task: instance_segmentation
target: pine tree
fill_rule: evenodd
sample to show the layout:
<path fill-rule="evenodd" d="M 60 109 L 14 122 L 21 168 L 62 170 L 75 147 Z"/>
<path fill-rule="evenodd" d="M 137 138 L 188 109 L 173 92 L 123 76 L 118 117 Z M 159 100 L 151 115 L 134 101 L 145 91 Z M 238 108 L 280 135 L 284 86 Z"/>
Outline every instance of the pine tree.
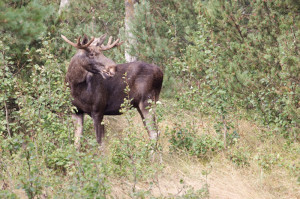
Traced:
<path fill-rule="evenodd" d="M 196 45 L 190 45 L 189 49 L 193 56 L 186 54 L 187 62 L 193 59 L 199 61 L 201 70 L 194 70 L 195 78 L 206 77 L 209 73 L 211 82 L 205 82 L 211 84 L 216 78 L 219 87 L 213 89 L 225 90 L 236 105 L 249 109 L 255 110 L 261 114 L 261 118 L 264 123 L 269 125 L 274 124 L 278 127 L 281 127 L 281 132 L 288 136 L 294 136 L 299 123 L 299 88 L 300 61 L 299 54 L 299 42 L 298 40 L 300 32 L 299 27 L 299 5 L 294 1 L 249 1 L 245 0 L 231 1 L 222 1 L 213 0 L 209 1 L 199 1 L 199 5 L 201 12 L 199 20 L 203 17 L 208 21 L 204 23 L 208 26 L 207 33 L 201 33 L 214 47 L 209 50 L 207 56 L 197 45 L 199 43 L 196 38 L 192 38 L 192 42 Z M 207 60 L 211 63 L 208 68 L 203 60 Z M 212 56 L 213 54 L 213 59 L 206 59 Z M 197 32 L 201 32 L 201 26 Z M 203 49 L 207 49 L 204 45 Z"/>
<path fill-rule="evenodd" d="M 36 0 L 31 1 L 15 1 L 14 3 L 10 3 L 10 1 L 5 1 L 0 3 L 0 10 L 3 12 L 0 12 L 0 30 L 1 34 L 0 37 L 3 42 L 5 46 L 10 46 L 10 51 L 6 53 L 11 57 L 12 60 L 16 62 L 18 66 L 14 69 L 21 67 L 27 60 L 26 56 L 24 56 L 24 52 L 27 47 L 31 46 L 35 46 L 37 41 L 46 33 L 47 28 L 46 21 L 53 12 L 52 6 Z"/>
<path fill-rule="evenodd" d="M 129 25 L 132 33 L 133 38 L 135 38 L 135 45 L 132 45 L 129 53 L 138 57 L 139 60 L 147 61 L 151 63 L 155 63 L 158 64 L 163 62 L 169 55 L 168 46 L 167 40 L 160 37 L 157 30 L 155 21 L 153 16 L 151 12 L 151 6 L 149 1 L 144 0 L 139 3 L 135 4 L 135 14 L 134 18 Z"/>

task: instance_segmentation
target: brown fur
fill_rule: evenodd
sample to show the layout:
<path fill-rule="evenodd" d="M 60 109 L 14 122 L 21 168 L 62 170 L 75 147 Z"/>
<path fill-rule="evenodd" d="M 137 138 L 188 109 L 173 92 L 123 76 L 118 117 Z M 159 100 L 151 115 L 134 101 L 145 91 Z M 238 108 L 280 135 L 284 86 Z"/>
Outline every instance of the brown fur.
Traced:
<path fill-rule="evenodd" d="M 124 90 L 128 83 L 130 89 L 129 98 L 132 99 L 132 106 L 136 108 L 140 114 L 149 133 L 151 139 L 157 138 L 158 133 L 155 124 L 155 119 L 154 115 L 150 114 L 147 108 L 150 99 L 154 102 L 158 100 L 163 80 L 163 72 L 158 66 L 139 61 L 130 63 L 120 64 L 116 64 L 111 60 L 103 55 L 101 51 L 98 50 L 96 46 L 91 46 L 86 49 L 80 49 L 71 60 L 66 76 L 66 79 L 71 89 L 71 94 L 73 98 L 72 102 L 77 108 L 77 116 L 83 120 L 82 114 L 86 113 L 93 118 L 97 140 L 101 145 L 101 141 L 104 135 L 104 126 L 100 124 L 104 115 L 119 115 L 121 105 L 127 96 Z M 126 78 L 124 78 L 126 73 Z"/>

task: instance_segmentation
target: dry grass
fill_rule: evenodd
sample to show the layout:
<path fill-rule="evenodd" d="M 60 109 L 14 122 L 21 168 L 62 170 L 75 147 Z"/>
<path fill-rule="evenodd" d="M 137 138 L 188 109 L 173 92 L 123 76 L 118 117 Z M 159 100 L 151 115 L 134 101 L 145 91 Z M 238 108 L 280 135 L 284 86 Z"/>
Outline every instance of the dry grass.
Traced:
<path fill-rule="evenodd" d="M 255 159 L 249 159 L 250 166 L 243 168 L 239 168 L 228 159 L 226 152 L 222 152 L 212 159 L 211 162 L 205 164 L 194 157 L 182 154 L 170 154 L 168 150 L 169 143 L 167 137 L 162 134 L 160 141 L 163 148 L 163 163 L 164 167 L 161 173 L 157 174 L 156 182 L 152 187 L 146 182 L 138 183 L 137 188 L 148 190 L 156 197 L 171 198 L 185 194 L 189 189 L 200 190 L 207 183 L 209 187 L 209 198 L 232 199 L 250 199 L 254 198 L 261 199 L 277 198 L 296 199 L 300 198 L 300 192 L 296 177 L 291 176 L 287 168 L 276 165 L 272 167 L 271 171 L 263 171 Z M 232 150 L 247 147 L 252 158 L 257 154 L 264 152 L 279 154 L 284 157 L 295 156 L 295 154 L 286 154 L 280 148 L 283 144 L 284 140 L 282 140 L 277 137 L 269 138 L 265 137 L 263 133 L 264 129 L 251 122 L 244 120 L 236 120 L 235 124 L 238 128 L 239 135 L 241 136 L 238 143 L 234 146 Z M 183 111 L 177 112 L 172 107 L 168 107 L 169 112 L 160 124 L 160 129 L 162 133 L 168 128 L 176 128 L 176 124 L 188 122 L 194 125 L 199 133 L 207 133 L 215 135 L 212 118 L 200 116 L 196 113 L 191 111 Z M 127 198 L 126 193 L 130 192 L 132 184 L 123 179 L 115 179 L 113 182 L 114 185 L 112 191 L 115 197 L 120 198 Z M 123 127 L 127 125 L 124 117 L 117 117 L 111 117 L 105 120 L 110 132 L 114 132 L 114 136 L 120 136 Z M 143 128 L 141 120 L 138 114 L 132 119 L 147 140 L 147 133 Z M 208 170 L 211 170 L 207 177 L 201 173 Z"/>

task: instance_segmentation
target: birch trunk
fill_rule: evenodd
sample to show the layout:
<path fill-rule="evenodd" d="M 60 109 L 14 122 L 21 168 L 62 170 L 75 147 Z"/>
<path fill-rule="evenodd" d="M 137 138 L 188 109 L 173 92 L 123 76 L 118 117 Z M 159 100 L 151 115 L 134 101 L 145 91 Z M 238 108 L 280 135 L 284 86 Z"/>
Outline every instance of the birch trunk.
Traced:
<path fill-rule="evenodd" d="M 60 16 L 61 12 L 65 9 L 66 6 L 67 8 L 67 4 L 68 5 L 70 0 L 61 0 L 59 10 L 58 12 Z"/>
<path fill-rule="evenodd" d="M 130 48 L 135 45 L 136 45 L 136 40 L 132 32 L 132 26 L 131 24 L 134 19 L 134 4 L 138 1 L 136 0 L 125 0 L 125 30 L 126 40 L 127 40 L 125 44 L 125 56 L 126 62 L 132 62 L 137 60 L 138 59 L 134 56 L 130 54 Z"/>

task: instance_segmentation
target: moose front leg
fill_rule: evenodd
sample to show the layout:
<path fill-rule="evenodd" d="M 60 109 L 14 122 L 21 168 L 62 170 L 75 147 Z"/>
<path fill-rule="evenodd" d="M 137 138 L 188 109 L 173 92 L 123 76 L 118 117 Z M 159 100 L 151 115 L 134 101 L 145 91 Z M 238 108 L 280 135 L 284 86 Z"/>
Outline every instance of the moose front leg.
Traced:
<path fill-rule="evenodd" d="M 77 114 L 72 114 L 73 122 L 74 120 L 75 130 L 75 139 L 74 144 L 77 150 L 80 150 L 80 139 L 82 135 L 83 131 L 84 115 L 83 113 L 75 113 Z"/>
<path fill-rule="evenodd" d="M 103 114 L 97 113 L 92 113 L 92 117 L 94 125 L 94 127 L 96 134 L 96 139 L 99 144 L 102 145 L 102 140 L 104 136 L 104 125 L 101 124 L 103 119 Z"/>

